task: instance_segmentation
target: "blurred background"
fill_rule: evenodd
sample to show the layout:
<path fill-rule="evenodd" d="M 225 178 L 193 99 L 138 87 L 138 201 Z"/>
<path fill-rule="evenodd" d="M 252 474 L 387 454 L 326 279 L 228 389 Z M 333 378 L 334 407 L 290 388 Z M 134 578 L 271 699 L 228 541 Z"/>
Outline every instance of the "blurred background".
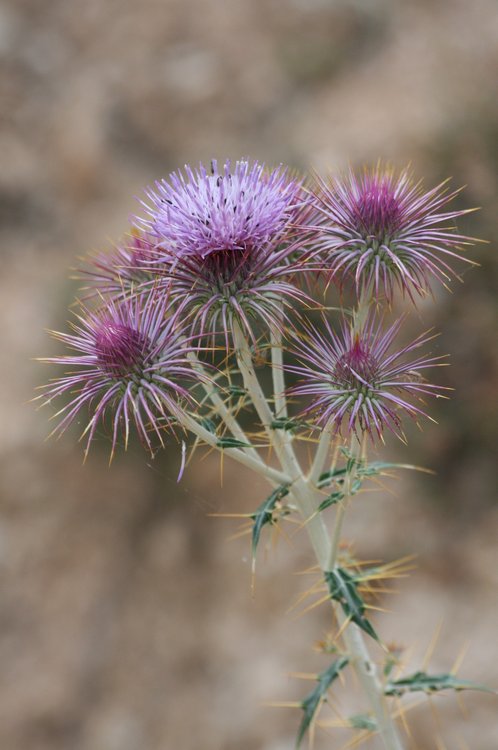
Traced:
<path fill-rule="evenodd" d="M 325 171 L 387 158 L 401 167 L 410 162 L 429 187 L 450 175 L 455 186 L 467 185 L 458 205 L 483 207 L 460 222 L 461 231 L 490 240 L 470 252 L 482 266 L 465 274 L 465 283 L 422 304 L 412 331 L 435 325 L 441 332 L 438 350 L 451 353 L 451 367 L 437 373 L 437 380 L 456 389 L 451 402 L 438 402 L 438 424 L 411 433 L 411 449 L 399 445 L 379 454 L 437 469 L 437 475 L 405 475 L 385 492 L 362 496 L 354 505 L 348 529 L 362 558 L 390 559 L 417 551 L 416 570 L 374 620 L 383 637 L 411 647 L 407 663 L 418 669 L 434 632 L 443 623 L 432 661 L 432 671 L 447 671 L 466 647 L 461 675 L 497 687 L 498 683 L 497 445 L 496 252 L 498 181 L 498 7 L 495 0 L 205 0 L 5 0 L 0 9 L 1 169 L 0 173 L 2 349 L 0 407 L 0 747 L 9 750 L 279 750 L 292 748 L 300 712 L 266 707 L 268 701 L 301 699 L 311 688 L 289 674 L 324 670 L 329 659 L 312 649 L 330 626 L 328 609 L 319 609 L 298 620 L 286 610 L 306 584 L 295 573 L 310 563 L 303 536 L 261 557 L 255 597 L 251 598 L 248 538 L 230 540 L 238 523 L 208 516 L 212 513 L 249 512 L 267 496 L 266 486 L 226 460 L 222 486 L 217 456 L 198 457 L 178 486 L 179 451 L 175 444 L 152 462 L 137 448 L 108 465 L 108 444 L 97 444 L 84 467 L 76 429 L 58 442 L 47 441 L 49 410 L 37 412 L 29 400 L 49 372 L 32 358 L 57 351 L 44 329 L 64 327 L 76 286 L 68 277 L 80 254 L 108 246 L 124 232 L 144 185 L 187 162 L 241 156 Z M 492 695 L 465 694 L 466 711 L 452 695 L 411 711 L 409 747 L 425 750 L 497 750 L 498 704 Z M 317 732 L 315 747 L 340 749 L 349 735 Z"/>

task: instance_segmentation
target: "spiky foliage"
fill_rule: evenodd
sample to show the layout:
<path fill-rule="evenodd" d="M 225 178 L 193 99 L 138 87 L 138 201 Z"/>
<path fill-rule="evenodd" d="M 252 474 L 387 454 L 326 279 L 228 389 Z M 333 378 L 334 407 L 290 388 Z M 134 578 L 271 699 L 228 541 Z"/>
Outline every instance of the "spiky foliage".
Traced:
<path fill-rule="evenodd" d="M 310 396 L 310 403 L 303 413 L 314 413 L 320 425 L 332 425 L 335 432 L 342 431 L 369 434 L 371 438 L 382 437 L 385 427 L 402 439 L 402 413 L 415 417 L 421 415 L 428 416 L 420 407 L 412 402 L 414 397 L 419 400 L 422 395 L 438 395 L 445 388 L 427 383 L 422 376 L 424 370 L 441 362 L 441 357 L 420 356 L 413 358 L 412 353 L 432 339 L 431 335 L 423 334 L 401 349 L 394 349 L 393 344 L 402 323 L 402 318 L 384 330 L 374 315 L 370 315 L 359 332 L 351 321 L 344 320 L 339 334 L 332 329 L 328 321 L 324 319 L 324 334 L 308 326 L 307 335 L 294 344 L 294 353 L 301 364 L 294 366 L 288 364 L 287 369 L 303 377 L 303 381 L 290 389 L 290 394 Z"/>
<path fill-rule="evenodd" d="M 148 291 L 155 281 L 157 275 L 156 256 L 154 249 L 154 244 L 146 234 L 134 229 L 122 239 L 111 252 L 100 252 L 89 258 L 83 267 L 79 270 L 78 277 L 86 282 L 84 289 L 87 296 L 108 295 L 114 298 L 123 297 L 131 293 L 138 294 Z"/>
<path fill-rule="evenodd" d="M 463 260 L 461 252 L 471 239 L 458 233 L 454 226 L 455 220 L 467 212 L 463 210 L 448 210 L 448 205 L 460 191 L 448 192 L 446 181 L 425 192 L 421 182 L 415 182 L 408 168 L 397 174 L 391 169 L 380 164 L 374 169 L 366 169 L 359 175 L 351 170 L 345 175 L 328 179 L 317 178 L 315 191 L 319 222 L 316 244 L 321 250 L 325 269 L 329 277 L 342 286 L 347 280 L 353 280 L 358 292 L 372 287 L 377 297 L 382 292 L 390 302 L 397 287 L 414 300 L 414 295 L 424 295 L 429 289 L 433 278 L 444 284 L 456 274 L 450 263 L 453 259 Z"/>
<path fill-rule="evenodd" d="M 67 369 L 66 375 L 57 378 L 43 388 L 41 399 L 46 403 L 64 396 L 69 399 L 54 416 L 60 420 L 54 432 L 60 435 L 84 410 L 90 415 L 81 437 L 86 437 L 86 453 L 99 425 L 108 426 L 112 434 L 112 454 L 115 449 L 120 432 L 124 434 L 125 447 L 129 441 L 130 425 L 134 425 L 141 440 L 150 451 L 154 451 L 152 433 L 163 445 L 163 431 L 172 424 L 172 418 L 192 400 L 185 383 L 198 381 L 202 376 L 192 371 L 188 355 L 192 349 L 191 342 L 182 338 L 181 312 L 169 316 L 166 298 L 153 292 L 148 295 L 107 302 L 95 312 L 83 307 L 72 327 L 73 333 L 54 332 L 54 336 L 76 353 L 68 355 L 46 358 L 46 362 L 64 365 Z"/>

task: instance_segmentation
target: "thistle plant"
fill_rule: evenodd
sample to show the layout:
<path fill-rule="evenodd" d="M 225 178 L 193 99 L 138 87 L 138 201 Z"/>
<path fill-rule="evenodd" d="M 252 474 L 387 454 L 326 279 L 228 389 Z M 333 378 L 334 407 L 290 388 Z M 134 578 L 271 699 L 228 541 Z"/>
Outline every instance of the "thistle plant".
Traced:
<path fill-rule="evenodd" d="M 171 174 L 148 189 L 128 235 L 111 253 L 92 258 L 84 265 L 85 292 L 71 333 L 54 333 L 71 353 L 46 360 L 67 370 L 41 389 L 41 402 L 61 401 L 54 432 L 61 434 L 84 413 L 86 453 L 97 433 L 109 432 L 112 455 L 134 430 L 151 455 L 171 439 L 186 445 L 187 435 L 263 476 L 269 485 L 269 494 L 250 515 L 253 561 L 263 533 L 294 515 L 316 558 L 316 580 L 307 595 L 331 607 L 334 626 L 326 651 L 329 660 L 312 690 L 298 706 L 301 711 L 297 745 L 321 723 L 320 710 L 331 690 L 340 690 L 339 676 L 354 669 L 361 694 L 359 712 L 334 724 L 351 729 L 354 743 L 375 734 L 386 750 L 400 750 L 405 746 L 398 722 L 400 701 L 406 693 L 480 688 L 451 674 L 398 674 L 398 655 L 384 643 L 373 616 L 372 599 L 384 581 L 407 571 L 403 561 L 367 566 L 341 543 L 344 516 L 352 500 L 376 476 L 411 465 L 369 460 L 368 453 L 390 432 L 406 443 L 405 421 L 430 419 L 430 399 L 444 396 L 445 388 L 426 379 L 445 359 L 431 352 L 432 332 L 423 332 L 407 344 L 402 337 L 406 316 L 391 318 L 398 296 L 410 303 L 457 276 L 453 263 L 470 262 L 462 254 L 470 239 L 458 233 L 453 222 L 465 212 L 450 207 L 458 191 L 448 192 L 445 183 L 427 191 L 405 170 L 398 174 L 380 164 L 373 170 L 305 181 L 282 167 L 268 169 L 260 163 L 227 162 Z M 261 377 L 261 360 L 271 374 L 271 389 Z M 337 284 L 339 307 L 326 306 Z M 183 448 L 180 476 L 186 461 Z"/>

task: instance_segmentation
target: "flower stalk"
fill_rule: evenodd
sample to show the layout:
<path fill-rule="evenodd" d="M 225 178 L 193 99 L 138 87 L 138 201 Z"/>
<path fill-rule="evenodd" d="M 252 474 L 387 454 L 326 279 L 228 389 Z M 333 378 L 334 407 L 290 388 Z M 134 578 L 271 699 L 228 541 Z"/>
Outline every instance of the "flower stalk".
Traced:
<path fill-rule="evenodd" d="M 351 474 L 346 475 L 346 494 L 338 508 L 332 540 L 322 518 L 317 512 L 319 494 L 310 476 L 307 482 L 302 474 L 292 447 L 280 441 L 273 430 L 273 445 L 282 465 L 284 475 L 260 461 L 258 463 L 238 449 L 226 450 L 229 456 L 273 481 L 283 480 L 289 482 L 292 496 L 302 517 L 319 565 L 324 572 L 336 566 L 342 524 L 353 478 Z M 377 730 L 386 750 L 402 750 L 402 745 L 390 714 L 375 664 L 371 658 L 360 630 L 353 622 L 346 623 L 346 619 L 335 606 L 336 616 L 343 632 L 347 650 L 367 698 L 376 723 Z M 270 405 L 265 397 L 254 369 L 249 344 L 240 328 L 235 323 L 234 331 L 239 367 L 255 408 L 265 428 L 271 423 L 273 416 Z M 183 420 L 183 425 L 206 443 L 216 447 L 216 441 L 211 434 L 191 418 Z M 323 463 L 330 447 L 330 440 L 319 443 L 316 454 L 320 454 L 319 463 Z M 361 458 L 357 454 L 355 464 Z M 314 467 L 318 466 L 315 455 Z"/>
<path fill-rule="evenodd" d="M 273 484 L 288 484 L 292 482 L 291 477 L 287 474 L 264 463 L 261 459 L 255 458 L 239 448 L 235 447 L 223 448 L 224 453 L 246 467 L 260 474 L 266 478 Z M 219 439 L 189 414 L 184 413 L 179 419 L 181 426 L 211 448 L 220 449 Z"/>
<path fill-rule="evenodd" d="M 273 441 L 283 469 L 293 478 L 291 493 L 305 524 L 318 564 L 325 573 L 336 566 L 338 549 L 345 510 L 351 493 L 351 483 L 354 478 L 353 472 L 347 474 L 345 481 L 345 496 L 338 507 L 333 536 L 331 540 L 322 516 L 317 511 L 319 496 L 315 486 L 317 468 L 325 462 L 330 446 L 330 432 L 326 427 L 323 433 L 329 437 L 319 442 L 308 481 L 302 474 L 294 450 L 290 444 L 281 442 L 278 438 Z M 382 684 L 379 680 L 375 664 L 371 658 L 360 630 L 355 623 L 347 621 L 335 605 L 336 616 L 344 632 L 344 637 L 351 661 L 368 700 L 375 720 L 378 733 L 382 739 L 385 750 L 404 750 L 402 745 L 388 707 Z M 249 345 L 240 328 L 235 325 L 234 331 L 239 367 L 257 412 L 263 423 L 271 423 L 272 413 L 269 405 L 265 398 L 253 366 Z M 353 454 L 354 466 L 361 460 L 361 454 Z M 358 442 L 354 436 L 353 442 Z"/>
<path fill-rule="evenodd" d="M 278 419 L 285 420 L 288 418 L 287 401 L 285 395 L 285 384 L 283 354 L 283 339 L 281 331 L 284 322 L 283 307 L 280 303 L 281 313 L 278 323 L 278 328 L 274 327 L 270 330 L 271 360 L 274 395 L 274 403 L 275 415 Z"/>

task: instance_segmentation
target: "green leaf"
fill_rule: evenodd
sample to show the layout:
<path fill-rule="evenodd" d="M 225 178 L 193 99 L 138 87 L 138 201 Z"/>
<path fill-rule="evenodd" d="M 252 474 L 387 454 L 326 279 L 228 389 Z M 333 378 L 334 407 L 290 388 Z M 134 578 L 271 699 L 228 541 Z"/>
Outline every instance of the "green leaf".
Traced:
<path fill-rule="evenodd" d="M 289 485 L 283 484 L 276 488 L 271 494 L 258 508 L 255 513 L 250 516 L 254 522 L 252 530 L 252 551 L 253 561 L 255 560 L 257 547 L 259 543 L 261 533 L 263 526 L 274 523 L 273 513 L 276 503 L 289 494 Z"/>
<path fill-rule="evenodd" d="M 349 717 L 349 722 L 351 727 L 355 729 L 376 731 L 377 727 L 377 723 L 374 718 L 366 714 L 360 714 Z"/>
<path fill-rule="evenodd" d="M 299 427 L 306 426 L 306 423 L 295 419 L 287 418 L 277 418 L 270 423 L 270 428 L 274 430 L 282 430 L 291 432 L 297 430 Z"/>
<path fill-rule="evenodd" d="M 297 736 L 296 747 L 299 748 L 321 704 L 326 698 L 326 694 L 330 686 L 340 673 L 348 664 L 348 657 L 340 657 L 332 662 L 328 669 L 317 676 L 317 685 L 306 697 L 301 704 L 304 715 L 299 728 Z"/>
<path fill-rule="evenodd" d="M 346 473 L 349 474 L 352 472 L 355 466 L 359 466 L 361 465 L 360 460 L 359 460 L 353 456 L 348 456 L 346 466 Z"/>
<path fill-rule="evenodd" d="M 222 449 L 229 448 L 233 448 L 252 447 L 249 443 L 230 437 L 222 437 L 217 439 L 217 447 Z"/>
<path fill-rule="evenodd" d="M 340 603 L 345 614 L 348 617 L 370 636 L 378 641 L 378 636 L 370 623 L 364 615 L 365 609 L 365 605 L 358 592 L 357 583 L 354 577 L 344 569 L 338 567 L 331 571 L 325 571 L 324 576 L 329 590 L 330 598 Z"/>
<path fill-rule="evenodd" d="M 318 480 L 317 486 L 320 488 L 330 485 L 334 480 L 341 482 L 347 474 L 351 473 L 356 465 L 356 473 L 359 478 L 364 478 L 378 475 L 387 470 L 392 469 L 411 469 L 416 471 L 417 467 L 411 465 L 383 462 L 373 462 L 368 465 L 349 456 L 346 466 L 322 473 Z"/>
<path fill-rule="evenodd" d="M 340 491 L 336 491 L 327 496 L 320 504 L 318 507 L 318 513 L 323 511 L 332 505 L 336 504 L 345 498 L 344 492 Z"/>
<path fill-rule="evenodd" d="M 384 665 L 383 672 L 383 673 L 385 677 L 389 677 L 394 667 L 397 665 L 398 661 L 395 659 L 390 655 L 389 654 Z"/>
<path fill-rule="evenodd" d="M 344 499 L 345 495 L 345 492 L 341 490 L 338 490 L 333 492 L 329 495 L 322 501 L 318 507 L 317 512 L 322 512 L 323 511 L 332 505 L 336 504 Z M 356 494 L 360 490 L 362 485 L 362 480 L 357 479 L 352 482 L 349 494 L 352 496 Z"/>
<path fill-rule="evenodd" d="M 387 470 L 394 469 L 398 469 L 417 470 L 417 467 L 412 465 L 386 462 L 372 462 L 372 463 L 359 466 L 357 472 L 362 477 L 376 476 Z"/>
<path fill-rule="evenodd" d="M 243 397 L 247 395 L 247 393 L 245 389 L 239 386 L 235 385 L 229 385 L 226 390 L 230 393 L 230 395 L 236 396 L 239 397 Z"/>
<path fill-rule="evenodd" d="M 342 478 L 347 473 L 346 468 L 342 467 L 343 468 L 337 468 L 333 470 L 322 473 L 319 477 L 317 484 L 317 488 L 322 488 L 328 486 L 335 480 L 340 477 Z"/>
<path fill-rule="evenodd" d="M 211 433 L 214 434 L 216 433 L 216 425 L 213 420 L 210 419 L 206 417 L 200 420 L 200 424 L 207 430 Z"/>
<path fill-rule="evenodd" d="M 387 682 L 384 688 L 385 694 L 389 696 L 400 696 L 407 692 L 412 692 L 421 691 L 427 693 L 431 693 L 447 689 L 452 689 L 457 691 L 464 690 L 475 690 L 494 693 L 495 691 L 481 685 L 465 680 L 460 679 L 451 674 L 444 674 L 430 675 L 424 672 L 419 671 L 410 676 L 393 681 Z"/>

